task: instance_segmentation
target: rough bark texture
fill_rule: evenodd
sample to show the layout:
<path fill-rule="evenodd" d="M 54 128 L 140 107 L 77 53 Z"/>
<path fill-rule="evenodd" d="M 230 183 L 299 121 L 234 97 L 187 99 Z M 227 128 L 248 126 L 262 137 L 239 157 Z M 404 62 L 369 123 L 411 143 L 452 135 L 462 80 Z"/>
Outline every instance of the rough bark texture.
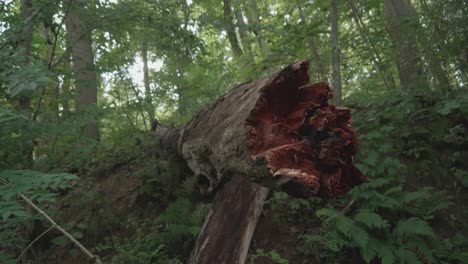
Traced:
<path fill-rule="evenodd" d="M 245 177 L 236 175 L 217 194 L 214 204 L 207 217 L 201 232 L 198 237 L 195 246 L 187 263 L 194 264 L 209 264 L 213 263 L 222 264 L 237 264 L 246 262 L 249 246 L 259 217 L 264 203 L 268 193 L 268 189 L 257 184 L 248 181 Z"/>
<path fill-rule="evenodd" d="M 73 66 L 73 73 L 75 81 L 75 104 L 77 112 L 83 112 L 89 107 L 97 104 L 97 79 L 96 72 L 94 68 L 94 63 L 91 36 L 91 32 L 83 20 L 83 11 L 87 9 L 84 7 L 79 7 L 77 3 L 71 2 L 70 10 L 66 19 L 66 24 L 67 30 L 70 36 L 71 44 L 71 50 Z M 86 126 L 84 132 L 87 136 L 95 139 L 99 139 L 99 133 L 97 121 L 91 121 Z M 66 6 L 68 6 L 71 0 L 64 0 Z"/>
<path fill-rule="evenodd" d="M 342 194 L 353 186 L 365 180 L 363 175 L 351 163 L 357 148 L 357 136 L 350 126 L 350 109 L 336 107 L 327 103 L 332 94 L 331 90 L 324 82 L 309 86 L 309 61 L 300 61 L 271 76 L 236 87 L 220 98 L 213 104 L 199 112 L 183 129 L 179 138 L 178 151 L 198 178 L 202 192 L 211 193 L 229 176 L 234 174 L 247 175 L 255 181 L 268 186 L 273 182 L 279 183 L 287 190 L 297 195 L 308 196 L 319 194 L 325 196 L 332 196 Z M 273 174 L 276 181 L 272 181 Z"/>
<path fill-rule="evenodd" d="M 331 0 L 331 10 L 330 14 L 331 24 L 331 33 L 332 55 L 332 72 L 333 86 L 335 90 L 335 104 L 339 105 L 341 104 L 342 92 L 341 74 L 340 67 L 340 52 L 338 40 L 338 0 Z"/>
<path fill-rule="evenodd" d="M 156 135 L 164 146 L 172 152 L 176 149 L 197 176 L 201 192 L 210 193 L 220 188 L 215 199 L 213 208 L 207 218 L 193 250 L 188 263 L 200 264 L 217 263 L 245 263 L 251 239 L 268 190 L 260 185 L 272 186 L 281 185 L 289 193 L 299 196 L 321 195 L 325 197 L 343 194 L 352 187 L 366 181 L 365 177 L 353 164 L 353 158 L 358 148 L 357 135 L 351 127 L 351 115 L 349 109 L 334 106 L 327 103 L 334 92 L 324 83 L 309 85 L 309 61 L 300 61 L 268 77 L 239 85 L 200 112 L 181 130 L 156 130 Z"/>

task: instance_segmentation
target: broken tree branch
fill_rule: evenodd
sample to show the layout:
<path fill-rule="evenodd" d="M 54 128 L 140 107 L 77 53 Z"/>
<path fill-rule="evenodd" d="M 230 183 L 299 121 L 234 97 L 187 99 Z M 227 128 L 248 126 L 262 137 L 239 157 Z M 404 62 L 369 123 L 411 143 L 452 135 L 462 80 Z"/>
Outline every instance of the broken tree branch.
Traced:
<path fill-rule="evenodd" d="M 29 199 L 23 194 L 18 192 L 18 196 L 30 206 L 46 219 L 51 225 L 52 226 L 48 229 L 54 228 L 64 235 L 88 257 L 97 264 L 102 264 L 102 262 L 98 256 L 93 254 L 89 251 L 78 241 L 70 234 L 59 225 L 48 215 L 40 208 Z M 31 243 L 26 249 L 28 248 L 36 241 L 47 232 L 45 232 L 42 234 Z M 6 185 L 11 187 L 11 185 L 6 181 L 2 179 L 2 182 Z M 23 252 L 21 255 L 25 253 Z"/>

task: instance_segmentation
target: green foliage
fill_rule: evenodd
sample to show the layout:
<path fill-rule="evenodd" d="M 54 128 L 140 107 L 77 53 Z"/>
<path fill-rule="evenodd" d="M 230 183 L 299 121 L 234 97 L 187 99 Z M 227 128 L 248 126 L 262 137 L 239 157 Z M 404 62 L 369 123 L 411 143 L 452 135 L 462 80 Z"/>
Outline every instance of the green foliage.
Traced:
<path fill-rule="evenodd" d="M 144 221 L 133 220 L 129 221 L 129 229 L 136 231 L 129 239 L 122 241 L 116 237 L 110 237 L 106 238 L 105 242 L 97 245 L 96 251 L 106 251 L 111 250 L 117 254 L 110 259 L 111 263 L 140 263 L 144 264 L 149 263 L 182 263 L 182 260 L 186 259 L 197 236 L 209 207 L 203 204 L 194 205 L 185 198 L 179 198 L 168 206 L 168 207 L 157 219 Z"/>
<path fill-rule="evenodd" d="M 270 203 L 271 209 L 275 212 L 273 216 L 275 220 L 280 223 L 292 223 L 290 224 L 308 222 L 310 219 L 312 211 L 308 208 L 315 208 L 320 206 L 321 198 L 312 198 L 308 199 L 293 197 L 284 192 L 275 192 L 271 198 L 267 203 Z"/>
<path fill-rule="evenodd" d="M 361 258 L 368 263 L 379 260 L 383 263 L 463 263 L 462 258 L 467 252 L 449 242 L 456 241 L 458 236 L 449 236 L 435 232 L 436 223 L 442 219 L 447 230 L 456 224 L 447 220 L 447 213 L 454 205 L 444 191 L 439 191 L 435 188 L 417 186 L 415 191 L 409 190 L 407 181 L 415 182 L 414 166 L 421 166 L 421 173 L 435 173 L 426 168 L 447 165 L 434 162 L 437 153 L 432 145 L 442 143 L 447 136 L 459 133 L 449 129 L 451 124 L 446 123 L 444 128 L 432 132 L 428 132 L 432 124 L 441 118 L 437 105 L 445 105 L 445 101 L 435 104 L 431 102 L 435 95 L 411 96 L 407 98 L 385 96 L 374 102 L 372 106 L 362 109 L 362 105 L 370 102 L 358 102 L 357 108 L 361 110 L 355 114 L 355 119 L 361 134 L 361 150 L 357 159 L 359 167 L 369 176 L 370 182 L 357 187 L 350 191 L 344 201 L 354 200 L 355 209 L 348 216 L 335 209 L 325 208 L 317 211 L 317 215 L 323 220 L 323 226 L 321 230 L 301 235 L 303 253 L 321 257 L 328 262 L 346 263 L 346 258 L 339 255 L 348 254 L 353 250 L 359 250 Z M 451 117 L 454 123 L 458 122 L 458 107 L 452 109 Z M 404 164 L 400 161 L 402 156 L 407 160 L 418 160 Z M 459 166 L 456 157 L 449 166 Z M 461 168 L 458 168 L 460 179 L 464 178 Z M 454 99 L 447 98 L 447 103 Z M 459 147 L 454 143 L 453 148 Z"/>
<path fill-rule="evenodd" d="M 325 1 L 287 1 L 267 0 L 257 1 L 259 25 L 255 25 L 245 1 L 231 1 L 234 17 L 224 18 L 223 3 L 211 0 L 187 1 L 96 1 L 74 11 L 79 14 L 86 10 L 87 15 L 82 18 L 91 33 L 95 63 L 89 70 L 98 72 L 98 104 L 78 114 L 74 77 L 68 37 L 72 30 L 60 21 L 67 11 L 61 1 L 32 1 L 33 15 L 26 20 L 21 14 L 22 1 L 2 1 L 0 8 L 0 173 L 13 187 L 0 186 L 0 240 L 14 251 L 24 242 L 18 234 L 25 219 L 30 219 L 15 196 L 20 190 L 38 203 L 52 203 L 58 189 L 71 187 L 72 177 L 54 172 L 67 171 L 101 179 L 110 176 L 123 165 L 129 165 L 141 182 L 133 201 L 150 200 L 168 208 L 154 221 L 133 220 L 131 241 L 112 235 L 98 249 L 114 255 L 114 263 L 176 263 L 184 259 L 207 208 L 189 202 L 196 183 L 196 177 L 187 177 L 186 166 L 175 158 L 162 154 L 150 131 L 154 116 L 167 128 L 185 123 L 200 109 L 238 83 L 264 76 L 298 59 L 311 58 L 311 82 L 330 81 L 329 3 Z M 467 149 L 468 80 L 466 54 L 468 11 L 464 1 L 411 1 L 417 14 L 404 21 L 404 25 L 415 30 L 421 70 L 429 85 L 418 92 L 397 90 L 399 76 L 395 48 L 388 33 L 388 22 L 383 13 L 383 1 L 353 1 L 365 27 L 358 27 L 348 2 L 340 0 L 340 43 L 343 92 L 346 104 L 356 110 L 353 117 L 360 136 L 361 148 L 356 160 L 358 166 L 370 178 L 370 182 L 355 189 L 344 199 L 330 202 L 327 208 L 318 212 L 324 223 L 320 230 L 314 229 L 318 222 L 313 211 L 327 203 L 319 199 L 297 199 L 277 191 L 269 202 L 280 224 L 308 223 L 313 227 L 301 235 L 303 254 L 319 256 L 327 262 L 346 262 L 350 252 L 358 250 L 365 261 L 380 260 L 384 263 L 401 262 L 462 262 L 466 254 L 466 224 L 458 223 L 468 215 L 460 204 L 454 210 L 441 190 L 446 189 L 461 202 L 468 186 Z M 82 135 L 84 125 L 99 119 L 100 142 Z M 96 216 L 87 216 L 88 225 L 75 234 L 87 233 L 104 234 Z M 234 57 L 226 29 L 233 27 L 244 54 Z M 24 54 L 24 29 L 29 22 L 32 26 L 31 56 Z M 141 74 L 144 49 L 149 61 L 149 87 L 144 87 Z M 110 208 L 104 208 L 106 231 L 111 231 L 117 221 Z M 97 193 L 85 193 L 75 204 L 79 207 L 101 198 Z M 339 208 L 350 199 L 356 200 L 355 207 L 345 215 L 331 208 Z M 442 213 L 446 213 L 446 235 L 442 236 L 435 224 Z M 276 253 L 260 251 L 258 254 L 284 264 Z M 29 106 L 20 106 L 19 98 L 30 98 Z M 263 34 L 268 51 L 262 49 L 259 31 Z M 1 251 L 0 263 L 12 261 Z M 58 237 L 51 242 L 61 245 L 66 241 Z M 446 77 L 449 86 L 440 82 L 441 76 Z M 460 233 L 452 236 L 453 229 Z"/>
<path fill-rule="evenodd" d="M 252 255 L 250 259 L 251 263 L 255 263 L 256 259 L 263 257 L 267 258 L 272 262 L 270 263 L 281 264 L 287 264 L 290 262 L 287 260 L 282 258 L 277 252 L 273 250 L 268 252 L 266 252 L 262 249 L 257 249 L 255 253 L 255 254 Z"/>
<path fill-rule="evenodd" d="M 0 253 L 0 259 L 4 259 L 5 263 L 9 263 L 8 261 L 10 254 L 17 254 L 24 241 L 20 234 L 26 223 L 32 219 L 36 219 L 37 215 L 29 215 L 23 202 L 18 195 L 22 194 L 35 203 L 41 206 L 50 203 L 55 202 L 58 191 L 67 189 L 72 187 L 77 178 L 76 176 L 66 173 L 56 173 L 52 174 L 28 170 L 0 170 L 0 177 L 0 239 L 2 242 L 2 250 Z"/>

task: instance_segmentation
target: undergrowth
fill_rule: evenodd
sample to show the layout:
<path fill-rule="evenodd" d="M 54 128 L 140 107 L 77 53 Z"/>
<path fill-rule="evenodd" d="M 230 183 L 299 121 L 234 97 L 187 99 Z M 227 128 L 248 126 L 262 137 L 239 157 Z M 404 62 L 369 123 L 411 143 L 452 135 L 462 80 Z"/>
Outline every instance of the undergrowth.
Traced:
<path fill-rule="evenodd" d="M 468 97 L 463 94 L 455 94 L 442 100 L 436 100 L 440 95 L 430 93 L 425 95 L 409 95 L 405 97 L 388 94 L 366 102 L 360 98 L 351 98 L 350 102 L 357 110 L 353 116 L 361 141 L 360 153 L 356 160 L 358 166 L 369 178 L 369 182 L 355 188 L 344 197 L 317 211 L 316 215 L 322 222 L 320 229 L 300 235 L 302 254 L 318 257 L 326 263 L 347 263 L 355 261 L 369 263 L 381 262 L 385 263 L 465 263 L 468 258 L 466 228 L 464 221 L 467 208 L 456 204 L 452 200 L 460 199 L 455 195 L 466 192 L 465 178 L 466 168 L 460 158 L 466 155 L 466 134 L 468 107 Z M 338 208 L 351 201 L 353 206 L 349 213 Z M 442 152 L 450 152 L 456 154 L 444 159 Z M 452 177 L 452 171 L 458 171 L 458 177 Z M 359 254 L 355 257 L 356 250 Z"/>

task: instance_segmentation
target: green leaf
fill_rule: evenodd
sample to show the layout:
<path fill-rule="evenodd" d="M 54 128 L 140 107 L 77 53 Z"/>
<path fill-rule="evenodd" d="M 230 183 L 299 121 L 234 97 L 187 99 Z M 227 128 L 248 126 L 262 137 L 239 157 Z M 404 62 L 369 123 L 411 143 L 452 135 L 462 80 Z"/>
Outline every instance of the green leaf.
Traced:
<path fill-rule="evenodd" d="M 360 211 L 355 215 L 354 220 L 363 224 L 370 228 L 385 228 L 389 226 L 387 221 L 385 220 L 379 215 L 375 213 L 368 211 L 363 211 Z"/>
<path fill-rule="evenodd" d="M 410 218 L 405 220 L 399 221 L 395 229 L 394 230 L 394 234 L 398 237 L 404 237 L 418 235 L 426 236 L 435 238 L 435 235 L 432 229 L 426 221 L 420 220 L 422 219 L 415 217 Z"/>
<path fill-rule="evenodd" d="M 336 227 L 338 231 L 339 231 L 345 236 L 350 239 L 352 243 L 354 243 L 361 248 L 365 248 L 367 245 L 369 238 L 369 236 L 366 230 L 356 225 L 351 221 L 344 217 L 340 217 L 336 223 Z"/>
<path fill-rule="evenodd" d="M 57 245 L 61 246 L 65 245 L 70 242 L 68 238 L 66 236 L 62 235 L 57 237 L 56 236 L 53 240 L 52 238 L 52 243 L 56 244 Z"/>
<path fill-rule="evenodd" d="M 416 264 L 422 264 L 422 262 L 420 262 L 416 254 L 411 251 L 404 248 L 399 248 L 396 253 L 398 257 L 401 261 L 401 263 Z"/>

